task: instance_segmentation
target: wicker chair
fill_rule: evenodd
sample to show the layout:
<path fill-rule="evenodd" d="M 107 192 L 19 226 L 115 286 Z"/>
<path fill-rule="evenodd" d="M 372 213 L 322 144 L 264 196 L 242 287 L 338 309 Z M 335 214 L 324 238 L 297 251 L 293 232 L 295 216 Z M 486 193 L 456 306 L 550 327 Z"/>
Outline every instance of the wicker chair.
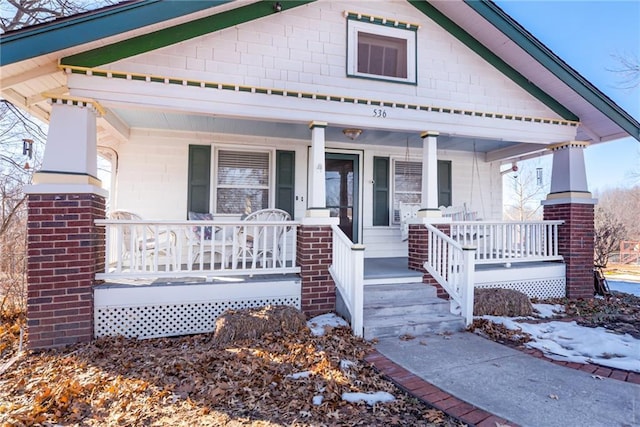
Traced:
<path fill-rule="evenodd" d="M 164 257 L 170 259 L 170 264 L 175 270 L 176 264 L 176 234 L 172 231 L 157 231 L 150 226 L 139 224 L 132 224 L 121 227 L 122 257 L 123 260 L 129 259 L 131 263 L 131 269 L 146 265 L 145 260 L 155 256 Z M 109 214 L 109 219 L 136 221 L 141 221 L 142 217 L 134 213 L 123 210 L 116 210 Z"/>
<path fill-rule="evenodd" d="M 238 246 L 237 257 L 240 258 L 250 259 L 254 264 L 259 263 L 263 265 L 270 263 L 274 266 L 284 266 L 285 261 L 282 257 L 282 247 L 284 234 L 291 228 L 286 225 L 281 225 L 274 227 L 266 226 L 252 226 L 248 224 L 237 229 L 237 237 Z M 289 213 L 280 209 L 263 209 L 251 213 L 244 218 L 244 222 L 287 221 L 291 220 Z"/>

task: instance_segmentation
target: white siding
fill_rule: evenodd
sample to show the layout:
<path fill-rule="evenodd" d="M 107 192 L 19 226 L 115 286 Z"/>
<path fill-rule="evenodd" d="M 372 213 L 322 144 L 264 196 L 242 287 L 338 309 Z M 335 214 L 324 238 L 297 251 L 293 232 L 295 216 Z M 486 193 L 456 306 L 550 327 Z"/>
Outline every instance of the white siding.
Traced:
<path fill-rule="evenodd" d="M 307 205 L 307 158 L 309 141 L 299 140 L 275 140 L 222 135 L 215 136 L 183 133 L 167 134 L 135 131 L 130 142 L 121 145 L 117 187 L 112 204 L 114 209 L 127 209 L 137 213 L 146 219 L 185 219 L 187 207 L 188 144 L 212 144 L 216 147 L 237 147 L 239 142 L 247 148 L 294 150 L 296 154 L 296 220 L 304 216 Z M 460 206 L 466 203 L 469 210 L 478 212 L 479 219 L 500 220 L 502 213 L 502 181 L 498 163 L 485 163 L 479 153 L 476 163 L 473 153 L 441 150 L 437 153 L 440 160 L 452 161 L 453 195 L 453 205 Z M 326 149 L 343 151 L 348 148 L 355 153 L 363 153 L 361 168 L 361 184 L 362 216 L 360 221 L 366 257 L 406 256 L 406 242 L 401 241 L 399 226 L 393 224 L 388 227 L 372 227 L 372 205 L 373 196 L 372 173 L 373 156 L 380 156 L 400 160 L 422 161 L 420 149 L 411 148 L 408 155 L 405 148 L 357 146 L 329 141 Z M 273 182 L 271 192 L 273 198 Z"/>
<path fill-rule="evenodd" d="M 115 70 L 146 73 L 228 83 L 379 99 L 473 110 L 545 117 L 557 117 L 557 115 L 408 3 L 403 1 L 342 2 L 330 0 L 320 1 L 131 58 L 114 63 L 109 67 Z M 418 82 L 417 86 L 346 77 L 346 19 L 343 13 L 348 10 L 420 24 L 418 31 Z"/>
<path fill-rule="evenodd" d="M 111 209 L 131 210 L 146 219 L 186 219 L 187 212 L 188 152 L 188 145 L 213 145 L 212 154 L 216 147 L 223 148 L 237 148 L 241 142 L 244 150 L 253 148 L 264 150 L 292 150 L 296 152 L 296 219 L 303 218 L 306 207 L 306 184 L 307 142 L 303 141 L 293 144 L 289 141 L 277 141 L 264 138 L 251 138 L 228 135 L 218 135 L 214 136 L 191 133 L 170 133 L 139 131 L 134 131 L 131 140 L 118 147 L 120 161 L 118 166 L 117 187 L 112 193 Z M 274 198 L 273 187 L 275 172 L 272 167 L 270 197 Z M 213 187 L 214 163 L 212 159 L 212 183 Z"/>

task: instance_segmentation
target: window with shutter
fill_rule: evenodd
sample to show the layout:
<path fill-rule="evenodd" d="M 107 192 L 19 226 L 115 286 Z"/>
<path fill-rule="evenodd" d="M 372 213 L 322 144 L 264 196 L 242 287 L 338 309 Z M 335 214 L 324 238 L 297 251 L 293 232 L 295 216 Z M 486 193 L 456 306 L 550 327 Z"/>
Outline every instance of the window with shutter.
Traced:
<path fill-rule="evenodd" d="M 250 152 L 226 150 L 218 150 L 217 154 L 216 195 L 216 212 L 223 214 L 243 214 L 247 209 L 253 211 L 269 208 L 270 168 L 270 152 Z"/>
<path fill-rule="evenodd" d="M 393 209 L 393 223 L 397 224 L 400 223 L 399 212 L 399 206 L 400 202 L 407 203 L 417 204 L 421 203 L 422 181 L 422 162 L 404 161 L 397 160 L 394 162 Z"/>
<path fill-rule="evenodd" d="M 394 160 L 393 183 L 393 224 L 400 224 L 399 211 L 399 205 L 401 202 L 405 203 L 420 204 L 422 197 L 422 162 L 406 161 Z M 451 161 L 438 160 L 437 166 L 438 184 L 438 206 L 452 206 L 452 170 Z"/>

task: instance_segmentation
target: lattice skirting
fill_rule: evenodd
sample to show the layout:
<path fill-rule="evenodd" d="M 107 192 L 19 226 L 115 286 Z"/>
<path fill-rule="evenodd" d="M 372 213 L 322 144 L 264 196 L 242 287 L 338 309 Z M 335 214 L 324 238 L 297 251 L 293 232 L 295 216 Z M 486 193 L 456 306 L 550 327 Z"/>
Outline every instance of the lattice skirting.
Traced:
<path fill-rule="evenodd" d="M 566 278 L 544 278 L 542 279 L 536 279 L 515 281 L 501 282 L 477 283 L 475 286 L 476 289 L 494 288 L 511 289 L 516 290 L 524 293 L 531 298 L 543 298 L 566 297 Z"/>
<path fill-rule="evenodd" d="M 212 332 L 215 328 L 215 321 L 225 310 L 260 307 L 268 305 L 290 305 L 299 309 L 301 305 L 300 283 L 288 282 L 279 281 L 274 283 L 263 283 L 258 286 L 251 284 L 215 285 L 201 285 L 122 287 L 96 289 L 94 307 L 94 337 L 121 335 L 130 338 L 153 338 Z"/>

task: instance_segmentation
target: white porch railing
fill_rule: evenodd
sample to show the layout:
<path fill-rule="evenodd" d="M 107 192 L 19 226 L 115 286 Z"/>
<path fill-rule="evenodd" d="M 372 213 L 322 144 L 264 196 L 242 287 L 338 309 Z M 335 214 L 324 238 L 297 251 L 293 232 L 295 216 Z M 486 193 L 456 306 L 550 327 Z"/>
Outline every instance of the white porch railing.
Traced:
<path fill-rule="evenodd" d="M 562 221 L 496 222 L 478 221 L 460 222 L 456 221 L 451 223 L 451 237 L 463 246 L 476 246 L 475 262 L 480 264 L 563 260 L 562 256 L 558 252 L 558 226 L 564 222 Z"/>
<path fill-rule="evenodd" d="M 301 270 L 296 264 L 296 240 L 298 221 L 163 221 L 141 220 L 96 220 L 97 225 L 106 227 L 105 271 L 96 275 L 96 279 L 163 277 L 202 277 L 297 273 Z"/>
<path fill-rule="evenodd" d="M 426 261 L 423 265 L 428 272 L 445 290 L 459 306 L 466 325 L 470 325 L 473 319 L 473 313 L 475 257 L 475 248 L 463 246 L 432 225 L 424 224 L 428 231 L 427 240 L 428 248 Z"/>
<path fill-rule="evenodd" d="M 333 225 L 333 258 L 330 273 L 343 298 L 344 303 L 350 314 L 351 318 L 351 325 L 354 335 L 362 338 L 363 334 L 364 266 L 364 246 L 359 244 L 354 244 L 337 225 Z"/>

